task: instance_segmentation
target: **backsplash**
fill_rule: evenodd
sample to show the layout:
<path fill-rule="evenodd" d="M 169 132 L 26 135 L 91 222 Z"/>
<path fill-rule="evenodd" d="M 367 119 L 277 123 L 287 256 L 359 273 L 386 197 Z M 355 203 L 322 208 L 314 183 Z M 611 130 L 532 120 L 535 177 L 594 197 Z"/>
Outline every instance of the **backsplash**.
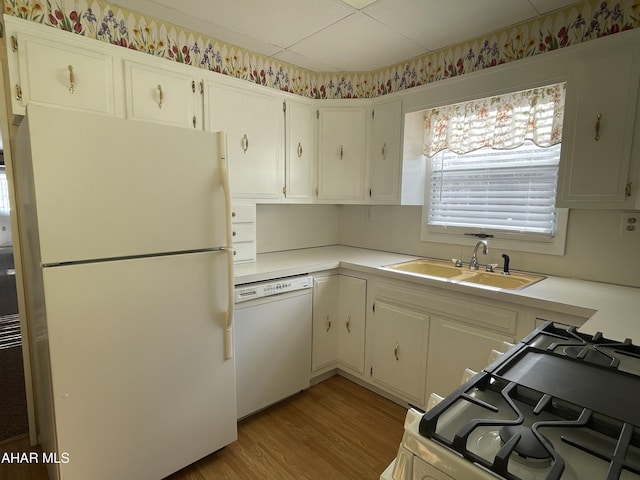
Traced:
<path fill-rule="evenodd" d="M 100 1 L 72 0 L 4 0 L 4 13 L 178 62 L 198 67 L 295 94 L 318 99 L 347 98 L 370 98 L 422 85 L 573 45 L 640 26 L 640 0 L 590 0 L 479 38 L 474 40 L 443 49 L 372 72 L 340 73 L 319 73 L 308 71 L 202 35 L 163 21 L 143 16 L 135 12 Z"/>

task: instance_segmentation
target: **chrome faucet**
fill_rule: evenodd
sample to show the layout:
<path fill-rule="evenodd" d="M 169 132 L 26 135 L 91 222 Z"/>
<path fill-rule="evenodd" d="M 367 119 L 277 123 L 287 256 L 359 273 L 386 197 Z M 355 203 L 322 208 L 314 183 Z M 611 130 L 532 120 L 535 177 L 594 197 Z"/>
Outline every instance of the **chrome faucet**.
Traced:
<path fill-rule="evenodd" d="M 488 245 L 486 240 L 480 240 L 482 241 L 478 241 L 474 248 L 473 253 L 473 255 L 470 261 L 469 266 L 470 269 L 478 270 L 479 266 L 479 263 L 477 257 L 477 253 L 479 246 L 483 246 L 482 254 L 487 255 L 488 253 Z"/>

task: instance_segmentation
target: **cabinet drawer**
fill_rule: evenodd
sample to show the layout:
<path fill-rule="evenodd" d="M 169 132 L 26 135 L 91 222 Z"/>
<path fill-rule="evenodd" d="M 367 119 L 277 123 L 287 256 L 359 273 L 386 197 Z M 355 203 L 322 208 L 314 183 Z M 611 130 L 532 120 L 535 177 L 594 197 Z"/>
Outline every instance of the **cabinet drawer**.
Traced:
<path fill-rule="evenodd" d="M 193 80 L 191 74 L 168 70 L 165 65 L 161 68 L 124 60 L 127 101 L 127 118 L 139 120 L 152 121 L 170 125 L 194 128 L 193 121 L 194 116 Z"/>
<path fill-rule="evenodd" d="M 256 222 L 256 209 L 255 205 L 232 205 L 232 223 Z"/>
<path fill-rule="evenodd" d="M 256 234 L 255 223 L 234 223 L 232 226 L 232 230 L 233 240 L 234 244 L 240 242 L 247 242 L 256 240 Z"/>
<path fill-rule="evenodd" d="M 238 263 L 243 262 L 251 262 L 256 260 L 256 242 L 241 242 L 233 244 L 234 256 L 234 262 Z"/>
<path fill-rule="evenodd" d="M 102 53 L 45 40 L 18 33 L 20 85 L 22 106 L 31 102 L 47 105 L 59 106 L 92 112 L 114 115 L 113 65 L 111 57 Z"/>

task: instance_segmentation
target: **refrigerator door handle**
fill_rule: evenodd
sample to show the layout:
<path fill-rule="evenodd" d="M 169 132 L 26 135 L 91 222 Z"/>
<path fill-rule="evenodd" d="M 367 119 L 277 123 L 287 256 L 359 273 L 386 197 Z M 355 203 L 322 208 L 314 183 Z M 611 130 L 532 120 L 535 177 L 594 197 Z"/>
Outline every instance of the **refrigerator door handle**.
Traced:
<path fill-rule="evenodd" d="M 225 198 L 226 236 L 226 246 L 222 249 L 227 253 L 228 295 L 228 301 L 225 316 L 224 355 L 226 360 L 233 358 L 233 340 L 232 336 L 233 326 L 233 316 L 232 312 L 234 303 L 234 286 L 233 263 L 232 233 L 231 220 L 231 197 L 229 175 L 228 169 L 226 136 L 224 132 L 217 132 L 218 142 L 218 155 L 220 163 L 221 180 Z"/>

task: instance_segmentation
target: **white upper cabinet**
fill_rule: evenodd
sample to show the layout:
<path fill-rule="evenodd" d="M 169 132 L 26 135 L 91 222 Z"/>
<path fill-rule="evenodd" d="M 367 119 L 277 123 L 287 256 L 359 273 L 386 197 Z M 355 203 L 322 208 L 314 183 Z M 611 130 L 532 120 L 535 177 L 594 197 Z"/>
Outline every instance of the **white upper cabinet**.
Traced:
<path fill-rule="evenodd" d="M 632 205 L 632 189 L 637 188 L 630 183 L 630 165 L 635 134 L 636 145 L 640 139 L 635 127 L 640 73 L 640 49 L 636 47 L 621 47 L 578 57 L 570 64 L 568 82 L 557 203 L 558 207 L 607 208 L 626 208 Z"/>
<path fill-rule="evenodd" d="M 371 132 L 369 146 L 369 202 L 373 204 L 399 204 L 399 176 L 401 167 L 402 115 L 402 106 L 401 99 L 373 104 L 371 116 Z"/>
<path fill-rule="evenodd" d="M 209 131 L 224 131 L 227 135 L 227 143 L 232 197 L 239 199 L 249 199 L 262 202 L 280 201 L 282 192 L 282 182 L 281 178 L 284 131 L 284 114 L 281 98 L 246 88 L 241 89 L 216 82 L 204 81 L 204 101 L 205 129 Z"/>
<path fill-rule="evenodd" d="M 286 131 L 285 138 L 286 142 L 285 163 L 285 182 L 283 192 L 283 200 L 301 203 L 310 203 L 313 199 L 314 173 L 315 164 L 314 159 L 314 126 L 313 116 L 315 111 L 312 104 L 288 100 L 285 102 L 286 108 Z"/>
<path fill-rule="evenodd" d="M 9 79 L 11 83 L 12 95 L 12 110 L 14 114 L 24 115 L 26 105 L 30 103 L 60 107 L 110 115 L 114 115 L 114 58 L 101 48 L 98 42 L 90 42 L 83 38 L 72 35 L 65 36 L 33 35 L 19 31 L 12 31 L 8 40 Z M 7 29 L 13 29 L 13 22 L 9 21 Z"/>
<path fill-rule="evenodd" d="M 319 124 L 318 133 L 319 138 L 318 159 L 318 200 L 328 203 L 365 203 L 366 144 L 366 107 L 327 107 L 318 109 Z"/>
<path fill-rule="evenodd" d="M 175 126 L 202 129 L 202 106 L 199 81 L 193 76 L 196 72 L 194 68 L 161 60 L 150 57 L 141 61 L 124 60 L 124 67 L 126 94 L 126 106 L 127 118 L 132 119 L 150 121 Z"/>

